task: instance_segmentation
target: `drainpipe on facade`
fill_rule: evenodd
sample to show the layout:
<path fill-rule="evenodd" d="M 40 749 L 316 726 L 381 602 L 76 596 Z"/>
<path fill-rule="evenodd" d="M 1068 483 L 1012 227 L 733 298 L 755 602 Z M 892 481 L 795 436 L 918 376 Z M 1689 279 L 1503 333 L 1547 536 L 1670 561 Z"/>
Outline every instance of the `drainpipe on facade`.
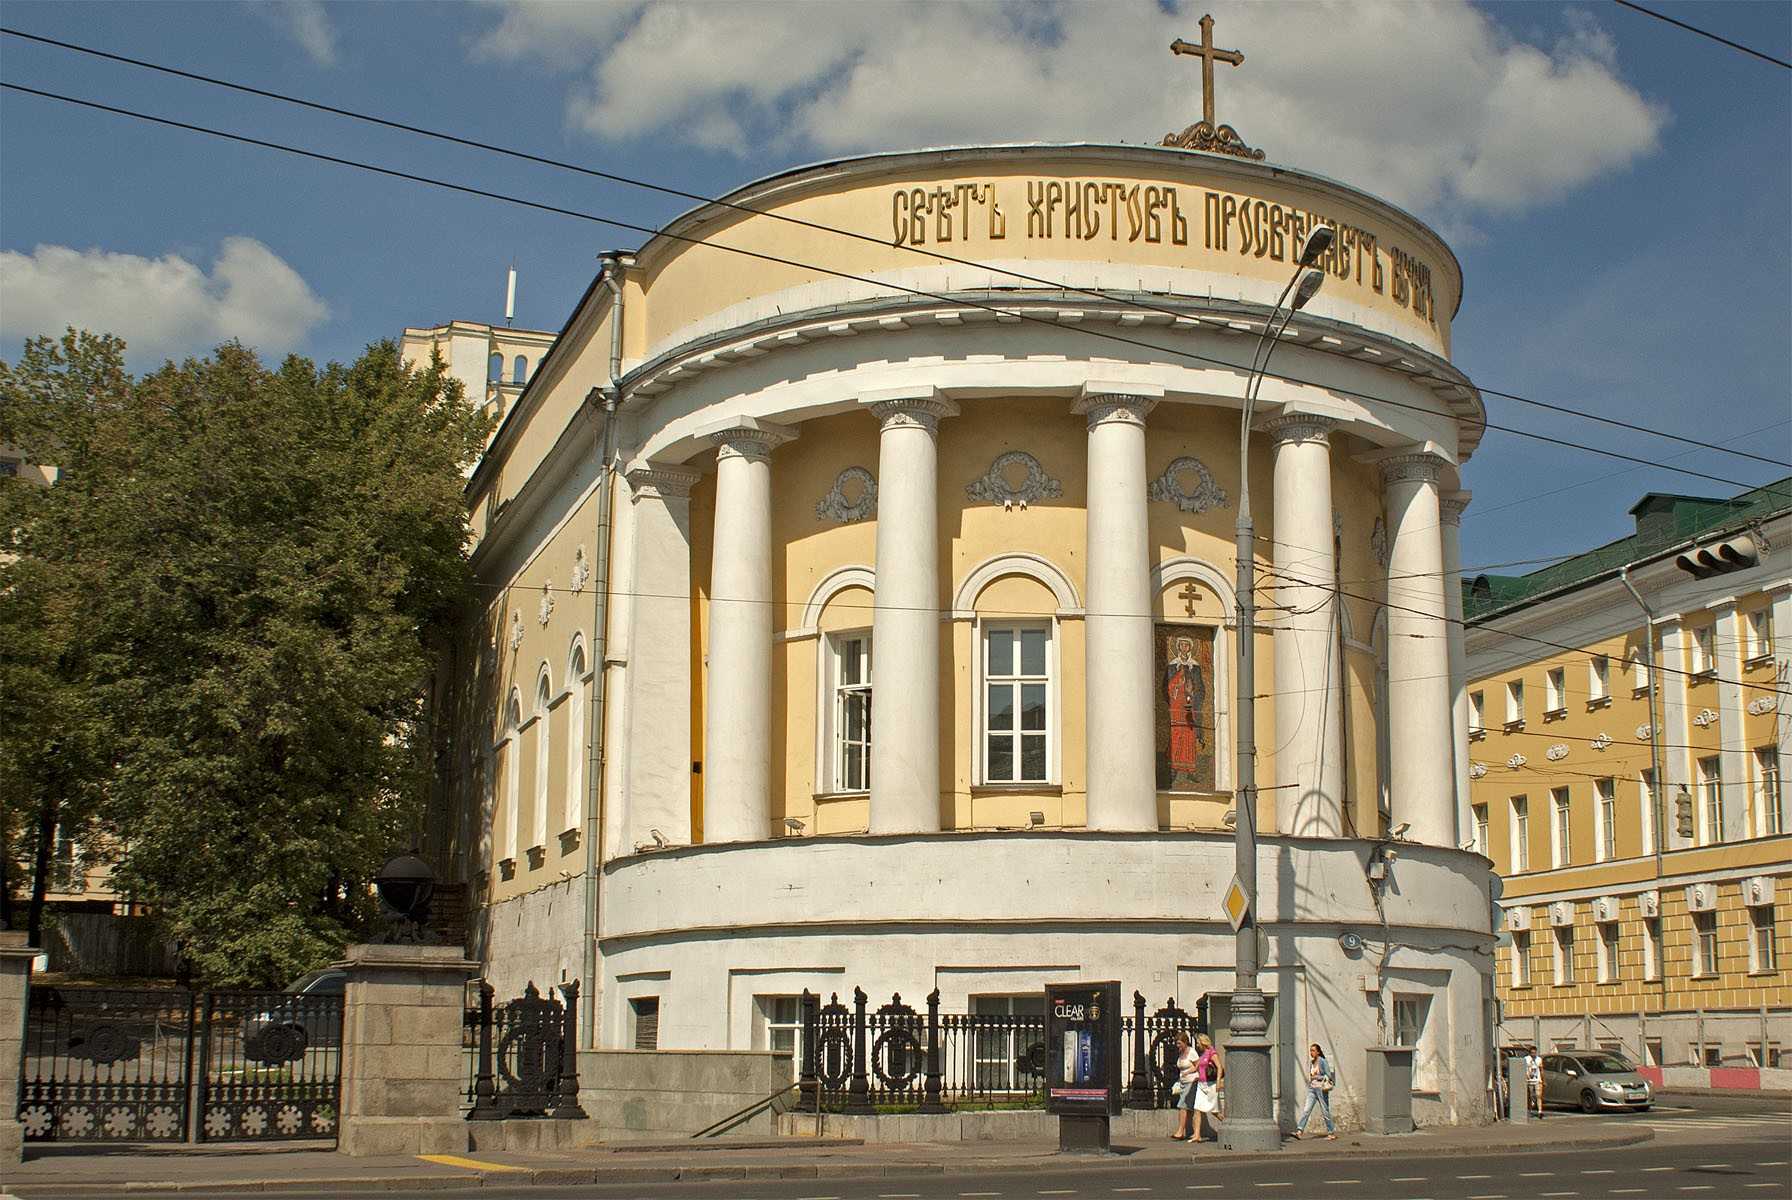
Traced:
<path fill-rule="evenodd" d="M 589 750 L 585 805 L 585 877 L 582 990 L 584 1000 L 580 1014 L 580 1046 L 597 1049 L 598 966 L 599 872 L 603 858 L 602 833 L 602 806 L 605 793 L 606 748 L 604 740 L 607 684 L 607 627 L 611 561 L 612 515 L 616 417 L 621 404 L 621 366 L 624 301 L 622 256 L 613 253 L 601 256 L 602 276 L 611 294 L 611 345 L 608 388 L 602 399 L 602 444 L 596 504 L 597 518 L 594 572 L 595 587 L 592 638 L 592 697 L 585 736 Z"/>
<path fill-rule="evenodd" d="M 1648 702 L 1651 758 L 1651 814 L 1656 880 L 1662 878 L 1664 825 L 1663 816 L 1663 795 L 1666 785 L 1661 763 L 1658 706 L 1659 673 L 1657 669 L 1655 646 L 1655 615 L 1632 582 L 1630 573 L 1636 563 L 1629 563 L 1619 569 L 1619 578 L 1645 616 L 1645 651 L 1649 680 Z M 1657 964 L 1658 971 L 1665 983 L 1665 971 Z"/>

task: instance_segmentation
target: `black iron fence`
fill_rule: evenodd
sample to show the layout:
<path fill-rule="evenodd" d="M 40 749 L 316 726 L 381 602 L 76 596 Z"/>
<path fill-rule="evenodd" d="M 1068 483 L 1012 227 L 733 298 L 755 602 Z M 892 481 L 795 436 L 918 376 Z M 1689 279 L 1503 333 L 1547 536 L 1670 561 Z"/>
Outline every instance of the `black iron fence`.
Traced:
<path fill-rule="evenodd" d="M 274 992 L 193 992 L 178 990 L 37 987 L 30 989 L 17 1114 L 27 1140 L 74 1142 L 163 1142 L 334 1138 L 337 1126 L 341 1060 L 342 997 Z"/>
<path fill-rule="evenodd" d="M 577 1064 L 577 1022 L 579 983 L 574 980 L 542 995 L 531 981 L 521 998 L 496 1003 L 492 987 L 481 979 L 475 985 L 478 999 L 465 1010 L 463 1043 L 468 1069 L 466 1092 L 469 1120 L 495 1120 L 524 1117 L 579 1119 L 586 1116 L 579 1103 Z"/>
<path fill-rule="evenodd" d="M 799 1064 L 802 1104 L 836 1112 L 865 1114 L 892 1108 L 939 1113 L 967 1107 L 1043 1107 L 1046 1067 L 1043 1014 L 941 1013 L 937 988 L 927 999 L 924 1013 L 902 1002 L 900 994 L 873 1011 L 864 992 L 855 987 L 850 1008 L 835 993 L 824 1006 L 816 994 L 802 993 Z M 1146 998 L 1135 990 L 1132 1014 L 1122 1019 L 1132 1066 L 1125 1097 L 1128 1108 L 1167 1107 L 1176 1074 L 1176 1034 L 1204 1032 L 1205 1022 L 1170 1002 L 1148 1015 Z"/>

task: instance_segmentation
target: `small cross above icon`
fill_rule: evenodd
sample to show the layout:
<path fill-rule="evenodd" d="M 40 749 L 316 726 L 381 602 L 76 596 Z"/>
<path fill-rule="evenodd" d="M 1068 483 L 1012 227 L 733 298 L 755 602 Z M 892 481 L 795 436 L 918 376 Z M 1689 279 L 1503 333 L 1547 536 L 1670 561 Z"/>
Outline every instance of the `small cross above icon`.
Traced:
<path fill-rule="evenodd" d="M 1192 581 L 1186 581 L 1176 597 L 1183 601 L 1186 615 L 1191 616 L 1195 615 L 1195 604 L 1201 597 L 1200 591 Z"/>

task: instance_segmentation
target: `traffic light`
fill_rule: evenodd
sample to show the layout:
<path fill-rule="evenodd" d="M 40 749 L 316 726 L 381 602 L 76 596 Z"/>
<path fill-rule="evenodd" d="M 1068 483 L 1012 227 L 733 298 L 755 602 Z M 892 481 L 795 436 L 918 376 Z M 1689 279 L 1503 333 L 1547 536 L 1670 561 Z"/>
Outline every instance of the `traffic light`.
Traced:
<path fill-rule="evenodd" d="M 1767 548 L 1759 532 L 1748 532 L 1700 546 L 1676 556 L 1676 565 L 1696 578 L 1702 579 L 1719 574 L 1749 569 L 1758 564 Z"/>
<path fill-rule="evenodd" d="M 1692 797 L 1686 789 L 1682 788 L 1676 798 L 1674 804 L 1675 824 L 1677 836 L 1683 839 L 1691 839 L 1694 835 L 1695 829 Z"/>

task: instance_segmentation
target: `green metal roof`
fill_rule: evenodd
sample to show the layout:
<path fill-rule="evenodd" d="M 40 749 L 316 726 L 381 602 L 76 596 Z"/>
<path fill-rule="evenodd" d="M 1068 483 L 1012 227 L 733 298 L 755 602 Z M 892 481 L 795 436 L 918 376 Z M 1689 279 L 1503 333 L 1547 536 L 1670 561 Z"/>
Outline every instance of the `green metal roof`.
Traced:
<path fill-rule="evenodd" d="M 1636 520 L 1636 533 L 1530 573 L 1517 576 L 1483 574 L 1462 580 L 1465 620 L 1473 622 L 1529 602 L 1544 595 L 1576 586 L 1617 571 L 1623 565 L 1652 557 L 1707 534 L 1748 525 L 1792 508 L 1792 475 L 1726 499 L 1665 493 L 1648 493 L 1629 510 Z"/>

